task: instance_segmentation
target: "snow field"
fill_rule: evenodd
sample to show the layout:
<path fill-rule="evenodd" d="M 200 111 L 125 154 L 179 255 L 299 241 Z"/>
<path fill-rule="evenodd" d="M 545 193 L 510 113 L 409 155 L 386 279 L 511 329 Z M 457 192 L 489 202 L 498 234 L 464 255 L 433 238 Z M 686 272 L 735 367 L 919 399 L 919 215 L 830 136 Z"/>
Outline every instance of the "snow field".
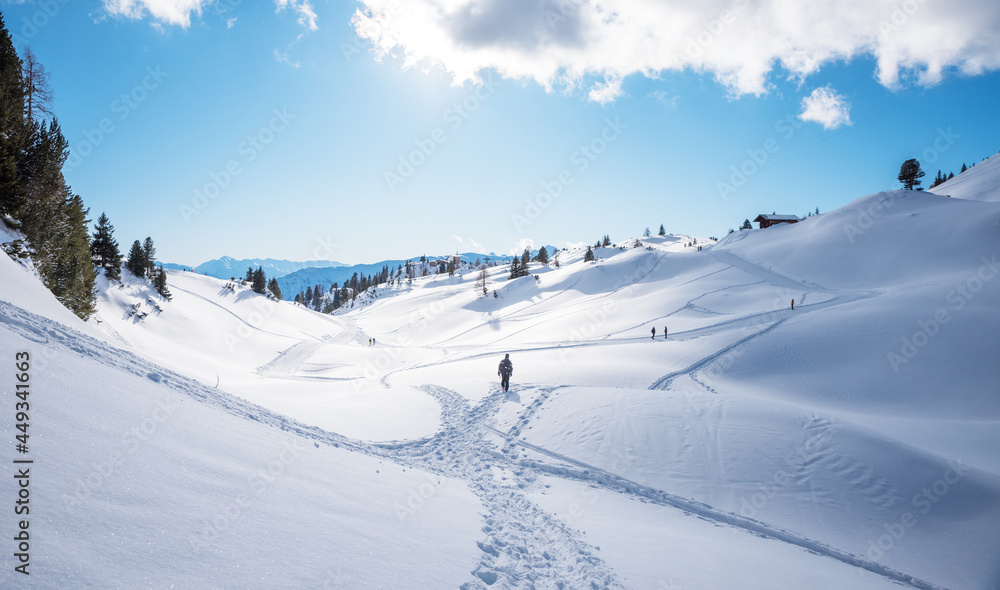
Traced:
<path fill-rule="evenodd" d="M 236 585 L 381 587 L 620 588 L 842 587 L 987 588 L 1000 583 L 994 557 L 1000 553 L 1000 475 L 995 448 L 1000 425 L 996 353 L 1000 295 L 991 256 L 1000 252 L 1000 205 L 899 191 L 873 195 L 792 226 L 735 233 L 699 253 L 686 236 L 642 239 L 642 248 L 596 248 L 597 263 L 583 263 L 583 248 L 559 253 L 560 268 L 531 265 L 532 276 L 507 282 L 505 268 L 492 269 L 488 297 L 477 297 L 472 273 L 380 288 L 378 299 L 332 317 L 189 273 L 169 272 L 174 301 L 160 305 L 135 281 L 102 290 L 98 317 L 87 326 L 66 315 L 12 260 L 0 261 L 4 282 L 0 324 L 7 332 L 0 354 L 30 346 L 50 362 L 38 378 L 54 396 L 37 419 L 56 446 L 38 450 L 55 474 L 40 534 L 54 549 L 39 561 L 42 587 L 93 585 L 228 587 L 234 567 Z M 512 391 L 500 392 L 495 368 L 505 352 L 515 361 Z M 108 545 L 144 565 L 125 571 L 100 553 Z M 284 546 L 296 553 L 280 563 L 272 558 Z M 81 490 L 78 507 L 60 499 Z M 129 311 L 136 304 L 149 314 L 141 320 Z"/>

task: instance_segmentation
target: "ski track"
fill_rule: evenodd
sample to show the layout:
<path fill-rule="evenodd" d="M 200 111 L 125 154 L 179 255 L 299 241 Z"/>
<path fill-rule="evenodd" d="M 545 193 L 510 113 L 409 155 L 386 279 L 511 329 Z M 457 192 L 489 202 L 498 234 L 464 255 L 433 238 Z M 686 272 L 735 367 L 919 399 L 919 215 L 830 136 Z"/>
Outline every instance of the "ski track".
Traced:
<path fill-rule="evenodd" d="M 248 327 L 256 331 L 281 338 L 294 339 L 294 337 L 289 335 L 272 332 L 263 329 L 250 323 L 232 311 L 200 294 L 175 286 L 174 288 L 179 291 L 190 295 L 196 298 L 200 299 L 232 316 Z"/>
<path fill-rule="evenodd" d="M 681 370 L 665 375 L 650 385 L 649 389 L 668 389 L 675 379 L 682 376 L 689 376 L 707 390 L 717 394 L 714 389 L 695 378 L 694 373 L 742 346 L 753 339 L 771 332 L 796 314 L 809 313 L 877 296 L 879 292 L 845 291 L 831 289 L 814 283 L 800 282 L 768 268 L 763 267 L 727 251 L 718 251 L 713 248 L 707 251 L 718 260 L 769 284 L 782 288 L 802 293 L 798 297 L 800 304 L 797 312 L 790 309 L 776 310 L 754 314 L 696 329 L 671 335 L 681 340 L 713 334 L 726 330 L 743 327 L 750 328 L 766 323 L 770 325 L 727 346 Z M 819 303 L 806 305 L 805 300 L 809 292 L 818 292 L 835 295 L 832 299 Z"/>
<path fill-rule="evenodd" d="M 753 535 L 794 545 L 812 553 L 825 556 L 884 577 L 900 584 L 924 590 L 945 590 L 938 586 L 854 554 L 824 544 L 773 525 L 715 508 L 704 503 L 674 495 L 662 490 L 636 482 L 603 469 L 552 451 L 517 438 L 531 417 L 555 390 L 544 390 L 535 401 L 527 407 L 513 427 L 506 434 L 493 428 L 488 429 L 505 438 L 504 453 L 511 454 L 510 447 L 519 446 L 552 458 L 569 467 L 545 463 L 525 458 L 517 464 L 526 469 L 565 479 L 569 479 L 635 498 L 641 501 L 677 509 L 712 522 L 741 529 Z M 816 420 L 806 425 L 809 430 L 828 428 L 827 424 Z M 725 406 L 717 409 L 722 412 L 724 423 Z"/>
<path fill-rule="evenodd" d="M 90 360 L 156 382 L 188 398 L 217 407 L 240 418 L 254 421 L 320 443 L 388 460 L 407 468 L 421 469 L 464 481 L 484 504 L 484 538 L 477 543 L 483 555 L 461 590 L 479 590 L 493 586 L 503 588 L 624 589 L 618 577 L 581 535 L 527 499 L 524 492 L 533 486 L 538 474 L 508 459 L 482 436 L 486 420 L 496 414 L 505 395 L 498 387 L 475 407 L 458 394 L 433 385 L 422 388 L 441 405 L 442 429 L 433 436 L 405 442 L 373 443 L 355 440 L 312 426 L 306 425 L 220 390 L 211 388 L 115 347 L 9 303 L 0 301 L 0 324 L 9 331 L 38 344 Z"/>
<path fill-rule="evenodd" d="M 320 348 L 326 343 L 322 341 L 302 341 L 281 352 L 268 363 L 257 368 L 255 372 L 262 376 L 273 377 L 290 377 L 295 374 L 304 363 Z"/>
<path fill-rule="evenodd" d="M 39 315 L 0 300 L 0 325 L 28 340 L 77 355 L 153 381 L 200 402 L 210 404 L 243 419 L 252 420 L 317 442 L 380 458 L 408 467 L 463 480 L 484 506 L 480 561 L 460 590 L 479 590 L 490 587 L 515 588 L 625 588 L 615 573 L 578 532 L 530 501 L 525 493 L 539 488 L 538 477 L 545 475 L 573 480 L 662 506 L 671 507 L 718 524 L 730 526 L 760 537 L 788 543 L 914 588 L 942 590 L 936 585 L 786 530 L 639 483 L 520 439 L 521 432 L 557 388 L 534 387 L 539 392 L 506 434 L 488 425 L 507 396 L 498 386 L 475 406 L 459 394 L 438 386 L 427 385 L 421 389 L 440 403 L 442 428 L 436 434 L 416 440 L 375 443 L 356 440 L 301 423 L 217 389 L 213 389 Z M 667 389 L 675 378 L 694 373 L 740 346 L 781 326 L 789 317 L 770 311 L 677 335 L 696 337 L 744 326 L 769 325 L 653 383 L 649 389 Z M 840 476 L 860 483 L 869 482 L 871 500 L 879 504 L 892 502 L 892 492 L 862 465 L 848 464 L 829 449 L 799 466 L 792 478 L 808 481 L 817 462 L 824 463 Z M 836 293 L 834 300 L 810 306 L 815 310 L 875 295 L 840 292 L 798 282 L 729 254 L 708 251 L 718 259 L 777 286 Z M 327 340 L 297 343 L 257 370 L 263 374 L 291 374 Z M 520 456 L 519 447 L 560 462 L 555 464 Z M 338 339 L 355 340 L 363 333 L 353 324 Z M 808 431 L 829 427 L 816 419 L 803 427 Z M 491 431 L 503 440 L 500 449 L 483 434 Z"/>

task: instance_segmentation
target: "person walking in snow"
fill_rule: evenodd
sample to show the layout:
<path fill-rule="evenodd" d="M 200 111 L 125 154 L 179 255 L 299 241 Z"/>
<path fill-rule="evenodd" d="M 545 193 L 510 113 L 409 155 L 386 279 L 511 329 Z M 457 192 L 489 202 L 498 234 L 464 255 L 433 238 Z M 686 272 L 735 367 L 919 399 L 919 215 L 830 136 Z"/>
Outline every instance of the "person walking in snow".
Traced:
<path fill-rule="evenodd" d="M 668 330 L 666 325 L 664 328 L 664 338 L 667 339 L 668 337 Z"/>
<path fill-rule="evenodd" d="M 655 339 L 655 327 L 653 327 L 651 331 L 651 339 Z"/>
<path fill-rule="evenodd" d="M 505 393 L 509 388 L 509 381 L 513 371 L 512 363 L 509 358 L 509 352 L 500 363 L 498 369 L 498 375 L 501 376 L 501 385 Z"/>
<path fill-rule="evenodd" d="M 794 310 L 794 307 L 795 303 L 793 298 L 791 301 L 791 310 Z"/>

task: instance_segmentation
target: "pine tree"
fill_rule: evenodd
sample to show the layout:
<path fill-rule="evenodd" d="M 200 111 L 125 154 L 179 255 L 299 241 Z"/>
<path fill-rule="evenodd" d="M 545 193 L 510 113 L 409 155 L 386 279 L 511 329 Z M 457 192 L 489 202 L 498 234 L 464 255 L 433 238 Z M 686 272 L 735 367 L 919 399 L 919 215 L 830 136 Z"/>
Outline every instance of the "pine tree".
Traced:
<path fill-rule="evenodd" d="M 591 248 L 588 246 L 584 259 L 585 262 L 590 262 L 595 260 L 595 257 L 593 252 Z"/>
<path fill-rule="evenodd" d="M 920 168 L 918 160 L 914 159 L 910 159 L 902 163 L 898 177 L 898 181 L 902 183 L 905 190 L 914 190 L 922 184 L 920 180 L 925 174 Z"/>
<path fill-rule="evenodd" d="M 748 229 L 752 229 L 752 227 L 751 223 L 749 219 L 745 219 L 745 220 L 740 228 L 741 230 Z"/>
<path fill-rule="evenodd" d="M 114 228 L 106 214 L 102 213 L 97 222 L 94 235 L 90 245 L 93 265 L 103 269 L 106 277 L 112 281 L 120 280 L 121 255 L 118 244 L 113 235 Z"/>
<path fill-rule="evenodd" d="M 509 279 L 511 280 L 516 279 L 522 276 L 521 271 L 521 262 L 519 257 L 514 256 L 511 262 Z"/>
<path fill-rule="evenodd" d="M 952 172 L 950 172 L 946 180 L 952 180 L 950 179 L 954 178 L 954 173 Z"/>
<path fill-rule="evenodd" d="M 27 127 L 23 116 L 24 90 L 22 79 L 22 63 L 15 50 L 12 39 L 0 13 L 0 131 L 0 211 L 0 216 L 7 225 L 16 226 L 22 210 L 27 200 L 20 179 L 18 165 L 27 142 Z M 7 219 L 7 216 L 13 217 L 13 221 Z"/>
<path fill-rule="evenodd" d="M 317 311 L 321 311 L 322 301 L 322 297 L 323 293 L 321 284 L 316 284 L 313 290 L 312 304 L 312 308 Z M 354 289 L 355 295 L 358 291 L 356 285 Z M 357 277 L 357 273 L 354 274 L 355 278 Z M 355 285 L 357 284 L 355 280 Z"/>
<path fill-rule="evenodd" d="M 167 276 L 165 270 L 160 266 L 156 266 L 153 271 L 154 275 L 153 283 L 158 294 L 166 300 L 169 301 L 173 298 L 167 286 Z"/>
<path fill-rule="evenodd" d="M 126 267 L 131 273 L 138 278 L 143 278 L 146 266 L 143 248 L 141 243 L 136 239 L 132 245 L 127 258 Z"/>
<path fill-rule="evenodd" d="M 249 265 L 247 271 L 243 280 L 248 283 L 252 283 L 254 275 L 254 269 L 250 266 Z"/>
<path fill-rule="evenodd" d="M 603 236 L 603 241 L 601 245 L 601 246 L 606 247 L 610 246 L 611 245 L 611 241 L 608 235 Z"/>
<path fill-rule="evenodd" d="M 259 267 L 252 273 L 251 287 L 254 292 L 262 295 L 265 293 L 266 285 L 266 276 L 261 266 Z"/>
<path fill-rule="evenodd" d="M 644 237 L 649 237 L 651 236 L 651 232 L 648 226 L 644 229 L 643 236 Z"/>
<path fill-rule="evenodd" d="M 153 273 L 155 269 L 156 256 L 155 258 L 156 250 L 153 241 L 150 237 L 146 237 L 143 243 L 143 254 L 145 265 L 146 276 L 153 278 Z"/>
<path fill-rule="evenodd" d="M 542 264 L 548 264 L 549 260 L 547 249 L 543 245 L 539 250 L 536 257 L 536 261 Z"/>
<path fill-rule="evenodd" d="M 64 187 L 64 199 L 56 214 L 61 223 L 56 231 L 56 239 L 50 243 L 54 247 L 51 251 L 43 252 L 44 264 L 40 264 L 38 269 L 46 286 L 65 307 L 83 319 L 89 318 L 95 311 L 94 281 L 95 275 L 92 263 L 87 228 L 89 221 L 86 217 L 88 212 L 79 196 L 71 193 L 68 187 Z"/>
<path fill-rule="evenodd" d="M 521 256 L 521 264 L 526 270 L 531 258 L 530 250 L 527 246 L 523 252 Z"/>
<path fill-rule="evenodd" d="M 268 285 L 268 289 L 278 301 L 282 299 L 281 290 L 276 278 L 272 277 Z"/>
<path fill-rule="evenodd" d="M 658 236 L 664 236 L 666 235 L 665 228 L 663 224 L 661 224 L 659 228 Z"/>
<path fill-rule="evenodd" d="M 960 170 L 960 174 L 961 173 L 965 172 L 968 168 L 964 162 Z"/>

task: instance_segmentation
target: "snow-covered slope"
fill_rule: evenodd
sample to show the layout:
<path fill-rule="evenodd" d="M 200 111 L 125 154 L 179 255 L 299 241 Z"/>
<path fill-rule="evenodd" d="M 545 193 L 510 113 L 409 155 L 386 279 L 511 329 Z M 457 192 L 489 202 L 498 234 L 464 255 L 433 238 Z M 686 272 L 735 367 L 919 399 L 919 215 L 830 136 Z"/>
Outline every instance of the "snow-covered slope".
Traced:
<path fill-rule="evenodd" d="M 997 183 L 997 179 L 1000 175 L 1000 154 L 995 154 L 948 181 L 929 190 L 934 193 L 964 199 L 981 201 L 1000 202 L 1000 184 Z"/>
<path fill-rule="evenodd" d="M 173 300 L 169 303 L 161 301 L 146 281 L 140 281 L 123 271 L 124 281 L 108 288 L 106 278 L 99 278 L 99 312 L 95 318 L 97 329 L 149 358 L 212 387 L 237 392 L 244 398 L 267 406 L 291 418 L 307 420 L 314 425 L 354 437 L 375 440 L 417 437 L 433 433 L 438 427 L 438 404 L 419 391 L 403 388 L 391 390 L 347 387 L 331 392 L 328 381 L 312 373 L 307 362 L 315 350 L 334 345 L 342 352 L 333 363 L 350 367 L 360 362 L 363 351 L 359 345 L 368 339 L 351 320 L 319 314 L 291 302 L 277 302 L 239 285 L 190 272 L 166 271 Z M 146 316 L 141 319 L 131 312 L 136 304 Z"/>
<path fill-rule="evenodd" d="M 66 313 L 24 268 L 0 255 L 0 354 L 8 368 L 3 371 L 4 407 L 0 427 L 7 436 L 2 473 L 8 483 L 27 464 L 12 464 L 12 459 L 29 460 L 28 512 L 14 515 L 14 495 L 0 523 L 11 539 L 28 521 L 28 577 L 16 571 L 15 543 L 7 541 L 0 583 L 13 588 L 266 588 L 341 587 L 360 588 L 455 587 L 465 580 L 476 559 L 480 503 L 460 481 L 401 466 L 381 451 L 301 424 L 198 383 L 91 336 L 92 329 Z M 29 353 L 28 453 L 14 454 L 14 358 L 19 352 Z"/>
<path fill-rule="evenodd" d="M 531 276 L 509 281 L 507 267 L 491 268 L 484 298 L 472 270 L 383 286 L 362 306 L 327 317 L 292 304 L 275 302 L 195 273 L 169 272 L 174 301 L 161 303 L 138 280 L 101 288 L 99 315 L 88 327 L 56 311 L 24 277 L 2 290 L 3 355 L 29 344 L 64 360 L 43 372 L 59 402 L 38 419 L 61 445 L 74 447 L 65 461 L 45 449 L 58 480 L 50 484 L 60 498 L 122 444 L 122 427 L 154 416 L 161 394 L 178 408 L 135 453 L 87 498 L 82 517 L 57 510 L 45 533 L 61 538 L 56 555 L 74 556 L 39 587 L 61 587 L 74 566 L 98 587 L 116 579 L 79 565 L 109 537 L 145 564 L 123 578 L 135 586 L 186 559 L 192 563 L 189 576 L 174 567 L 168 579 L 181 586 L 213 586 L 210 568 L 238 565 L 273 587 L 324 586 L 320 570 L 343 577 L 342 587 L 583 588 L 994 588 L 1000 586 L 1000 455 L 1000 369 L 993 359 L 1000 343 L 1000 288 L 994 255 L 1000 252 L 1000 205 L 903 191 L 876 194 L 795 225 L 737 232 L 699 252 L 688 236 L 652 237 L 595 250 L 597 262 L 584 262 L 584 249 L 561 251 L 550 266 L 531 264 Z M 183 554 L 178 547 L 212 523 L 221 506 L 247 488 L 265 488 L 219 536 L 225 550 Z M 279 583 L 262 555 L 285 542 L 300 548 L 298 577 Z M 253 483 L 253 473 L 294 444 L 306 447 L 273 484 Z M 495 367 L 507 352 L 516 367 L 510 392 L 499 390 Z M 130 526 L 127 536 L 110 527 L 111 517 Z M 5 259 L 0 270 L 24 272 Z"/>

